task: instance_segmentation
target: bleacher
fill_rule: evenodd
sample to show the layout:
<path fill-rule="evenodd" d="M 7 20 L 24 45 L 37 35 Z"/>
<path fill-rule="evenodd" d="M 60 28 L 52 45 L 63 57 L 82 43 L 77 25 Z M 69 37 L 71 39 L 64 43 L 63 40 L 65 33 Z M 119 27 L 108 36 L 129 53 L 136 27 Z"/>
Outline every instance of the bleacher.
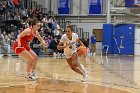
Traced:
<path fill-rule="evenodd" d="M 17 32 L 18 29 L 20 29 L 22 20 L 24 20 L 25 20 L 29 17 L 33 17 L 34 16 L 34 12 L 40 12 L 43 16 L 45 15 L 50 16 L 54 16 L 56 18 L 57 22 L 59 25 L 61 29 L 65 30 L 66 26 L 70 24 L 72 24 L 75 32 L 78 33 L 80 39 L 87 38 L 89 39 L 89 32 L 85 32 L 84 33 L 83 28 L 78 28 L 77 25 L 73 24 L 69 21 L 66 20 L 65 17 L 59 16 L 53 13 L 53 11 L 49 11 L 47 8 L 41 7 L 43 6 L 39 4 L 35 1 L 31 0 L 24 0 L 24 9 L 22 5 L 22 8 L 21 5 L 15 6 L 11 8 L 10 9 L 8 5 L 7 4 L 6 11 L 2 13 L 0 13 L 0 27 L 2 31 L 6 31 L 8 33 L 12 32 L 10 31 Z M 45 55 L 50 53 L 44 53 L 47 51 L 42 50 L 42 49 L 39 45 L 39 43 L 32 43 L 31 46 L 32 49 L 33 47 L 34 52 L 35 50 L 38 55 L 40 55 L 38 54 Z M 14 17 L 14 15 L 14 13 L 20 13 L 21 20 L 15 20 L 13 16 L 10 19 L 8 13 L 11 13 L 12 16 L 12 13 Z M 28 17 L 23 16 L 21 14 L 23 11 L 27 12 L 27 11 L 24 10 L 26 9 L 28 10 Z M 11 52 L 9 52 L 13 55 L 15 55 L 12 49 L 12 46 L 11 48 Z M 4 54 L 6 54 L 6 50 L 5 53 L 3 51 L 3 55 Z M 4 48 L 1 48 L 1 52 L 3 49 Z M 39 41 L 35 41 L 33 42 L 37 42 Z M 32 11 L 32 13 L 29 12 Z M 5 0 L 7 1 L 9 0 Z M 23 2 L 22 3 L 23 5 Z"/>

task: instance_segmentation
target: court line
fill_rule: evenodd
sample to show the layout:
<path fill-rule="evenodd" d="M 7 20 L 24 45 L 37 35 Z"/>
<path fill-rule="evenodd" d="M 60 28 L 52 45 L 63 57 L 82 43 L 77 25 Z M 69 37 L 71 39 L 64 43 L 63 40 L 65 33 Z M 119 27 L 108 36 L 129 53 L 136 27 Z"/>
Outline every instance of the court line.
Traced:
<path fill-rule="evenodd" d="M 134 81 L 127 78 L 122 74 L 119 73 L 106 66 L 101 62 L 95 60 L 95 58 L 91 58 L 93 61 L 94 62 L 90 61 L 94 64 L 96 64 L 100 66 L 100 67 L 105 69 L 116 76 L 117 77 L 118 77 L 124 80 L 130 84 L 134 86 L 135 86 L 139 85 Z"/>

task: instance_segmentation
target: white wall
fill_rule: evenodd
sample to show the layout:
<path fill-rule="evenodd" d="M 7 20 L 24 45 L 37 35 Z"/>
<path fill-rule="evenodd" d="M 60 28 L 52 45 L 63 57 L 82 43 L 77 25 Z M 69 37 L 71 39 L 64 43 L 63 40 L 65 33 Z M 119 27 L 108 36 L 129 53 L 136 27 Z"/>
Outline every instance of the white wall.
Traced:
<path fill-rule="evenodd" d="M 88 4 L 88 0 L 80 0 L 82 1 L 81 6 L 82 6 L 81 13 L 83 15 L 87 14 L 89 9 Z M 86 2 L 85 3 L 85 1 L 86 1 Z"/>
<path fill-rule="evenodd" d="M 76 27 L 79 28 L 83 28 L 84 32 L 89 32 L 91 37 L 93 29 L 103 29 L 103 23 L 73 23 L 78 26 Z"/>
<path fill-rule="evenodd" d="M 55 14 L 59 13 L 57 11 L 57 6 L 58 8 L 57 4 L 58 6 L 57 0 L 52 0 L 52 5 L 53 3 L 52 8 L 53 12 L 54 10 L 54 14 Z"/>
<path fill-rule="evenodd" d="M 77 25 L 77 28 L 83 28 L 84 32 L 89 32 L 91 37 L 93 29 L 103 29 L 103 23 L 73 23 Z M 102 42 L 97 42 L 96 45 L 96 54 L 100 54 L 102 46 Z"/>
<path fill-rule="evenodd" d="M 135 43 L 134 47 L 135 45 L 135 50 L 134 51 L 135 55 L 140 55 L 140 26 L 136 25 L 135 32 Z M 138 56 L 137 56 L 133 59 L 135 60 L 134 69 L 134 81 L 140 80 L 138 79 L 140 78 L 139 71 L 136 69 L 139 68 L 140 68 L 140 61 L 139 63 L 140 57 Z"/>
<path fill-rule="evenodd" d="M 74 0 L 72 1 L 73 7 L 72 5 L 72 10 L 71 10 L 73 15 L 79 15 L 79 13 L 80 9 L 79 11 L 80 5 L 80 0 Z M 85 1 L 86 1 L 87 0 L 85 0 Z"/>
<path fill-rule="evenodd" d="M 103 11 L 102 9 L 103 13 L 103 14 L 107 13 L 107 0 L 103 0 Z"/>
<path fill-rule="evenodd" d="M 35 1 L 39 4 L 41 4 L 43 8 L 48 8 L 48 4 L 49 6 L 48 1 L 50 0 L 32 0 Z"/>
<path fill-rule="evenodd" d="M 140 55 L 140 25 L 139 27 L 137 26 L 136 25 L 135 34 L 135 44 L 134 47 L 135 45 L 134 51 L 135 56 L 136 55 Z"/>

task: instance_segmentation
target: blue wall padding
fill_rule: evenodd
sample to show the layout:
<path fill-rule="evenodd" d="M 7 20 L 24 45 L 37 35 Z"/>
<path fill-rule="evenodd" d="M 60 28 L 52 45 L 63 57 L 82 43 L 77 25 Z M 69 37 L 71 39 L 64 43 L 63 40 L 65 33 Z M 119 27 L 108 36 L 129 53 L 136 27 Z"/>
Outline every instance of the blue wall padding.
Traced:
<path fill-rule="evenodd" d="M 113 52 L 113 38 L 112 40 L 113 34 L 113 25 L 111 24 L 103 24 L 103 31 L 102 38 L 103 40 L 102 45 L 109 45 L 109 48 L 108 53 L 112 54 Z"/>
<path fill-rule="evenodd" d="M 103 40 L 102 45 L 109 45 L 109 52 L 107 53 L 112 54 L 119 54 L 119 52 L 118 47 L 120 50 L 120 54 L 122 54 L 133 55 L 134 53 L 134 39 L 135 25 L 133 24 L 121 24 L 114 26 L 111 24 L 104 24 L 103 27 Z M 123 40 L 122 44 L 121 45 L 121 40 Z M 115 38 L 117 42 L 117 43 L 116 45 Z"/>
<path fill-rule="evenodd" d="M 103 0 L 89 0 L 89 14 L 102 14 L 103 2 L 102 4 Z"/>
<path fill-rule="evenodd" d="M 133 55 L 134 53 L 134 39 L 135 25 L 133 24 L 123 24 L 115 26 L 114 27 L 115 35 L 118 45 L 117 47 L 116 44 L 114 42 L 114 49 L 113 53 L 116 54 L 118 54 L 118 49 L 116 48 L 119 47 L 120 49 L 120 53 L 123 54 Z M 122 37 L 124 37 L 123 40 L 122 45 L 121 43 Z M 123 48 L 120 47 L 124 46 L 123 47 Z"/>
<path fill-rule="evenodd" d="M 125 0 L 125 6 L 128 7 L 134 7 L 134 0 Z"/>

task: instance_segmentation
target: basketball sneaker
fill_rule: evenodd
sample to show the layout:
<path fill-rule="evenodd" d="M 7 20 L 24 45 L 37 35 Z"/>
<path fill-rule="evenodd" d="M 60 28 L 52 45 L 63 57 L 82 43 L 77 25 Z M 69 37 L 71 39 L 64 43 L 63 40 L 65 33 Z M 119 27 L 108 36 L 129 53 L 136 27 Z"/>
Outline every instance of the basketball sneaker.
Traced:
<path fill-rule="evenodd" d="M 35 81 L 37 79 L 32 75 L 27 75 L 24 77 L 28 80 Z"/>
<path fill-rule="evenodd" d="M 36 76 L 34 71 L 31 71 L 29 75 L 25 75 L 27 76 L 25 77 L 28 81 L 29 80 L 33 81 L 37 79 L 39 77 Z"/>
<path fill-rule="evenodd" d="M 82 82 L 85 82 L 87 80 L 88 74 L 87 76 L 87 71 L 83 65 L 81 63 L 80 65 L 81 69 L 83 73 L 83 77 Z"/>
<path fill-rule="evenodd" d="M 88 75 L 83 75 L 83 79 L 80 81 L 85 82 L 87 81 L 87 79 Z"/>
<path fill-rule="evenodd" d="M 39 77 L 36 76 L 34 70 L 33 72 L 32 70 L 30 75 L 35 77 L 37 79 Z"/>

